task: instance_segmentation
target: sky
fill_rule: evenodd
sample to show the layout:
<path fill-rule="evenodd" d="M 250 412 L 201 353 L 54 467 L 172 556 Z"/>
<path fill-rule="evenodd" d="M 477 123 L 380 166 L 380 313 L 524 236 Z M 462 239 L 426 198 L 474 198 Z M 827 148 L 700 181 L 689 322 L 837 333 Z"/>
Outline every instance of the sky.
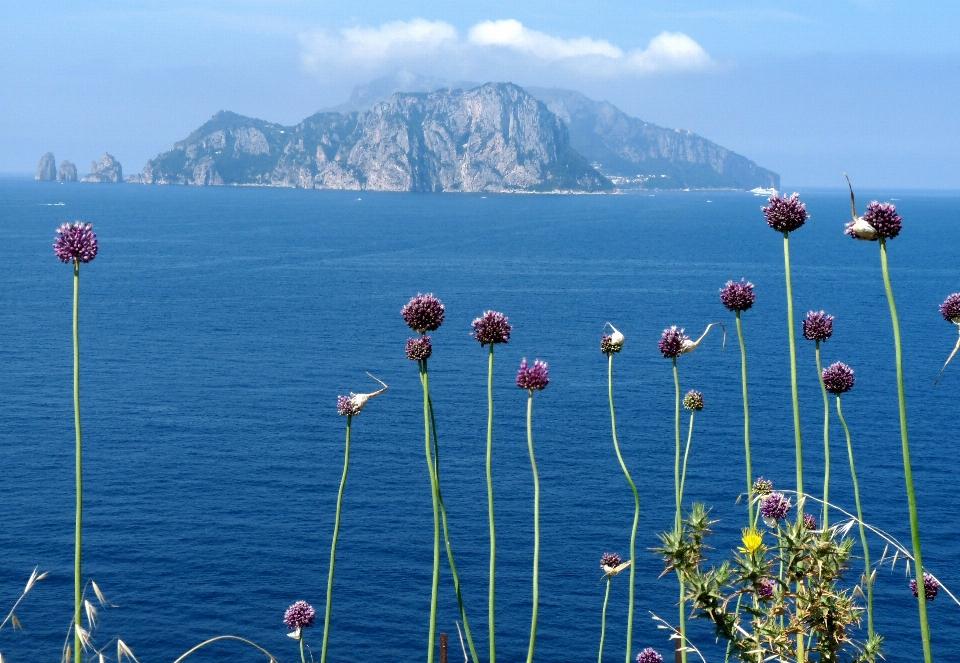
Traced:
<path fill-rule="evenodd" d="M 5 2 L 0 27 L 0 173 L 32 173 L 45 151 L 76 163 L 81 176 L 105 150 L 122 162 L 125 175 L 140 171 L 147 160 L 166 150 L 221 109 L 292 125 L 320 109 L 346 101 L 353 87 L 401 70 L 438 78 L 570 88 L 611 103 L 648 122 L 692 131 L 782 174 L 783 187 L 844 187 L 843 171 L 859 186 L 960 190 L 960 1 L 884 0 L 778 1 L 553 0 L 513 1 L 368 0 L 362 3 L 289 0 L 186 1 L 182 0 L 49 1 L 44 3 Z"/>

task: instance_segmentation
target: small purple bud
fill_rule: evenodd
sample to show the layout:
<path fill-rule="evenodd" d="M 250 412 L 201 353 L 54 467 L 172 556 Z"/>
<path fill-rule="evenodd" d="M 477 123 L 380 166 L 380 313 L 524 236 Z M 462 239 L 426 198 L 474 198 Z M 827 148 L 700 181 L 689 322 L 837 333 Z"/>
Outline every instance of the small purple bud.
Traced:
<path fill-rule="evenodd" d="M 519 369 L 516 381 L 518 387 L 523 389 L 534 390 L 543 390 L 549 383 L 547 364 L 537 359 L 534 363 L 532 367 L 528 367 L 526 359 L 523 359 Z"/>
<path fill-rule="evenodd" d="M 429 335 L 416 338 L 408 338 L 406 346 L 406 354 L 408 358 L 413 361 L 422 361 L 428 359 L 432 353 L 432 345 Z"/>
<path fill-rule="evenodd" d="M 92 224 L 77 222 L 76 224 L 64 223 L 58 228 L 56 237 L 53 246 L 55 250 L 56 257 L 63 263 L 77 262 L 88 263 L 96 257 L 98 250 L 97 236 L 92 230 Z"/>
<path fill-rule="evenodd" d="M 472 323 L 475 338 L 480 342 L 482 347 L 487 344 L 494 344 L 507 343 L 510 337 L 512 327 L 508 322 L 508 318 L 501 313 L 493 311 L 486 311 L 482 316 L 475 319 Z"/>
<path fill-rule="evenodd" d="M 769 206 L 761 208 L 770 227 L 780 232 L 791 232 L 801 227 L 809 217 L 805 208 L 805 204 L 799 201 L 799 194 L 793 193 L 790 197 L 773 195 L 768 201 Z"/>
<path fill-rule="evenodd" d="M 818 524 L 816 518 L 811 514 L 805 513 L 803 517 L 803 522 L 805 529 L 812 531 L 817 530 L 817 526 Z"/>
<path fill-rule="evenodd" d="M 419 294 L 413 298 L 401 309 L 401 314 L 408 326 L 418 333 L 423 334 L 428 331 L 434 331 L 440 327 L 444 321 L 445 307 L 438 299 L 431 294 Z"/>
<path fill-rule="evenodd" d="M 638 654 L 636 659 L 637 663 L 663 663 L 663 658 L 659 653 L 652 648 L 647 648 Z"/>
<path fill-rule="evenodd" d="M 769 578 L 763 578 L 757 588 L 757 596 L 762 601 L 773 598 L 776 587 L 776 582 Z"/>
<path fill-rule="evenodd" d="M 841 362 L 837 362 L 822 370 L 822 377 L 826 390 L 831 393 L 838 396 L 852 389 L 855 383 L 854 372 L 852 368 Z"/>
<path fill-rule="evenodd" d="M 620 555 L 613 553 L 604 553 L 601 559 L 600 567 L 604 569 L 613 569 L 619 566 L 622 562 Z"/>
<path fill-rule="evenodd" d="M 802 323 L 803 335 L 807 340 L 824 342 L 832 336 L 833 328 L 834 316 L 827 314 L 822 310 L 818 312 L 809 311 Z"/>
<path fill-rule="evenodd" d="M 684 329 L 678 330 L 676 326 L 664 330 L 660 341 L 658 341 L 658 346 L 662 354 L 666 358 L 675 359 L 683 353 L 683 342 L 691 340 L 684 333 Z"/>
<path fill-rule="evenodd" d="M 945 320 L 956 324 L 960 324 L 960 293 L 954 293 L 947 297 L 947 299 L 940 305 L 939 309 Z"/>
<path fill-rule="evenodd" d="M 751 308 L 755 301 L 754 285 L 742 279 L 740 282 L 728 281 L 724 288 L 720 288 L 720 295 L 721 301 L 725 307 L 734 312 L 740 312 L 745 311 Z"/>
<path fill-rule="evenodd" d="M 761 503 L 760 511 L 761 515 L 768 526 L 775 526 L 775 521 L 785 520 L 792 506 L 789 500 L 782 493 L 774 492 L 768 495 Z"/>
<path fill-rule="evenodd" d="M 877 201 L 872 201 L 868 206 L 863 218 L 863 220 L 875 229 L 879 237 L 890 239 L 895 238 L 900 232 L 902 228 L 902 218 L 896 211 L 896 207 L 890 203 L 880 203 Z"/>
<path fill-rule="evenodd" d="M 933 601 L 938 594 L 940 587 L 939 582 L 930 574 L 925 572 L 923 575 L 923 580 L 925 596 L 926 600 Z M 918 586 L 916 578 L 910 580 L 910 587 L 914 597 L 918 597 Z"/>
<path fill-rule="evenodd" d="M 698 412 L 702 410 L 704 406 L 704 401 L 702 393 L 695 390 L 690 390 L 685 396 L 682 402 L 684 408 L 689 410 Z"/>
<path fill-rule="evenodd" d="M 284 622 L 291 631 L 298 629 L 312 626 L 315 618 L 315 609 L 303 600 L 296 602 L 287 609 L 284 618 Z"/>
<path fill-rule="evenodd" d="M 773 492 L 773 482 L 764 478 L 761 476 L 755 480 L 753 487 L 753 491 L 756 495 L 765 496 Z"/>

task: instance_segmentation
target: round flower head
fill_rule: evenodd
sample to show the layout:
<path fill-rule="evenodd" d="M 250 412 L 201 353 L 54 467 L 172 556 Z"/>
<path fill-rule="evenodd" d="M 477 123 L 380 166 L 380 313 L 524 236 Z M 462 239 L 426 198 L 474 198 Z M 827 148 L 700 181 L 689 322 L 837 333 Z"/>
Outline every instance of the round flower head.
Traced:
<path fill-rule="evenodd" d="M 945 320 L 956 324 L 960 324 L 960 293 L 954 293 L 947 297 L 947 299 L 940 305 L 939 309 Z"/>
<path fill-rule="evenodd" d="M 443 324 L 445 313 L 445 307 L 438 299 L 431 294 L 419 294 L 413 298 L 401 309 L 401 314 L 408 326 L 418 333 L 422 334 L 428 331 L 435 331 Z"/>
<path fill-rule="evenodd" d="M 753 491 L 756 495 L 765 496 L 773 492 L 773 482 L 764 478 L 762 476 L 755 480 L 753 487 Z"/>
<path fill-rule="evenodd" d="M 337 405 L 338 414 L 342 416 L 354 416 L 360 414 L 361 408 L 354 403 L 353 399 L 349 396 L 338 396 Z"/>
<path fill-rule="evenodd" d="M 923 575 L 923 580 L 925 596 L 926 600 L 933 601 L 938 594 L 940 587 L 939 582 L 930 574 L 925 572 Z M 918 586 L 916 578 L 910 580 L 910 587 L 914 597 L 918 597 Z"/>
<path fill-rule="evenodd" d="M 793 193 L 790 197 L 773 195 L 768 201 L 769 206 L 761 208 L 770 227 L 780 232 L 791 232 L 801 227 L 809 217 L 805 208 L 805 204 L 799 201 L 799 194 Z"/>
<path fill-rule="evenodd" d="M 753 553 L 761 548 L 763 541 L 763 533 L 750 528 L 742 530 L 742 541 L 744 545 L 740 550 L 745 553 Z"/>
<path fill-rule="evenodd" d="M 740 282 L 728 281 L 724 288 L 720 288 L 720 295 L 721 301 L 725 307 L 734 312 L 738 312 L 745 311 L 751 308 L 755 301 L 754 285 L 742 279 Z"/>
<path fill-rule="evenodd" d="M 766 524 L 771 527 L 775 526 L 777 521 L 784 520 L 787 516 L 792 506 L 789 499 L 779 492 L 772 492 L 761 502 L 760 512 Z"/>
<path fill-rule="evenodd" d="M 877 201 L 872 201 L 868 206 L 863 218 L 865 222 L 875 229 L 878 236 L 883 238 L 890 239 L 895 238 L 900 232 L 902 228 L 902 219 L 896 211 L 895 205 L 888 203 L 880 203 Z"/>
<path fill-rule="evenodd" d="M 853 369 L 841 362 L 837 362 L 822 370 L 822 377 L 826 390 L 832 394 L 839 396 L 853 388 L 855 381 Z"/>
<path fill-rule="evenodd" d="M 64 263 L 77 262 L 88 263 L 96 257 L 98 250 L 98 244 L 96 235 L 92 230 L 92 224 L 79 222 L 75 224 L 65 223 L 58 228 L 53 246 L 57 258 Z"/>
<path fill-rule="evenodd" d="M 284 622 L 290 630 L 295 630 L 312 626 L 315 618 L 315 609 L 303 600 L 296 602 L 287 609 L 284 618 Z"/>
<path fill-rule="evenodd" d="M 701 411 L 704 406 L 704 401 L 702 393 L 695 390 L 690 390 L 685 396 L 682 402 L 683 403 L 683 407 L 691 411 Z"/>
<path fill-rule="evenodd" d="M 677 326 L 673 326 L 663 331 L 661 340 L 657 342 L 662 355 L 666 358 L 675 359 L 683 353 L 683 342 L 691 340 L 684 333 L 684 329 L 677 330 Z"/>
<path fill-rule="evenodd" d="M 824 342 L 832 336 L 833 328 L 834 316 L 827 314 L 822 310 L 818 312 L 809 311 L 802 323 L 803 335 L 807 340 Z"/>
<path fill-rule="evenodd" d="M 602 569 L 607 570 L 614 569 L 622 563 L 621 557 L 615 553 L 604 553 L 601 559 L 600 565 Z"/>
<path fill-rule="evenodd" d="M 663 658 L 658 652 L 651 648 L 647 648 L 638 654 L 636 661 L 638 663 L 663 663 Z"/>
<path fill-rule="evenodd" d="M 772 599 L 776 588 L 776 582 L 769 578 L 763 578 L 756 590 L 758 598 L 762 601 Z"/>
<path fill-rule="evenodd" d="M 615 353 L 619 353 L 622 349 L 625 339 L 624 335 L 609 322 L 603 327 L 609 326 L 613 332 L 610 335 L 603 333 L 601 340 L 600 347 L 602 354 L 609 356 Z"/>
<path fill-rule="evenodd" d="M 532 367 L 528 367 L 525 357 L 520 366 L 516 380 L 517 386 L 523 389 L 534 390 L 543 390 L 549 383 L 547 364 L 537 359 L 534 363 Z"/>
<path fill-rule="evenodd" d="M 409 359 L 415 361 L 427 360 L 432 355 L 432 345 L 429 335 L 417 338 L 408 338 L 406 346 L 406 354 Z"/>
<path fill-rule="evenodd" d="M 512 330 L 512 326 L 508 324 L 508 318 L 501 313 L 493 311 L 486 311 L 483 315 L 472 322 L 472 326 L 474 331 L 474 337 L 481 343 L 481 347 L 487 344 L 492 344 L 507 343 Z"/>
<path fill-rule="evenodd" d="M 816 518 L 811 514 L 805 513 L 803 517 L 803 522 L 805 529 L 812 531 L 817 530 L 817 526 L 818 524 Z"/>

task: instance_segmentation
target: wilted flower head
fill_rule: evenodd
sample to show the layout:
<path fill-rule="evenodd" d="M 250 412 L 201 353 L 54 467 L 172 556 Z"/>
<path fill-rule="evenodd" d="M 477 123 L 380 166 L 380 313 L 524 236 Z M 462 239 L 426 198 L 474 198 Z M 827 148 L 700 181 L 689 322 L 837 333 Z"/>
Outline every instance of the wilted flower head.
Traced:
<path fill-rule="evenodd" d="M 354 416 L 360 414 L 360 408 L 357 407 L 350 396 L 343 396 L 338 396 L 337 405 L 338 414 L 342 416 Z"/>
<path fill-rule="evenodd" d="M 721 301 L 725 307 L 734 312 L 739 312 L 747 310 L 751 308 L 755 301 L 754 285 L 742 279 L 740 282 L 728 281 L 724 287 L 720 289 L 720 295 Z"/>
<path fill-rule="evenodd" d="M 857 216 L 856 209 L 855 196 L 848 176 L 845 174 L 850 191 L 851 203 L 852 221 L 846 224 L 844 233 L 858 240 L 875 241 L 878 239 L 878 234 L 876 229 L 862 217 Z"/>
<path fill-rule="evenodd" d="M 831 393 L 838 396 L 850 390 L 854 385 L 855 381 L 853 369 L 841 362 L 837 362 L 822 370 L 822 377 L 826 390 Z"/>
<path fill-rule="evenodd" d="M 803 517 L 803 522 L 805 529 L 812 531 L 817 530 L 817 526 L 818 524 L 816 518 L 811 514 L 805 513 Z"/>
<path fill-rule="evenodd" d="M 604 553 L 601 559 L 601 563 L 600 564 L 601 568 L 606 570 L 615 568 L 622 563 L 621 557 L 615 553 Z"/>
<path fill-rule="evenodd" d="M 603 334 L 601 339 L 600 348 L 602 353 L 609 356 L 614 353 L 619 353 L 622 349 L 625 339 L 624 335 L 615 328 L 609 321 L 605 326 L 610 326 L 613 334 Z"/>
<path fill-rule="evenodd" d="M 757 596 L 762 601 L 772 599 L 776 588 L 776 582 L 769 578 L 763 578 L 757 588 Z"/>
<path fill-rule="evenodd" d="M 832 336 L 833 328 L 834 316 L 827 314 L 822 310 L 818 312 L 809 311 L 802 323 L 803 335 L 808 340 L 824 342 Z"/>
<path fill-rule="evenodd" d="M 408 338 L 406 346 L 406 354 L 408 358 L 413 361 L 419 361 L 428 359 L 432 353 L 432 346 L 430 336 L 423 336 L 418 338 Z"/>
<path fill-rule="evenodd" d="M 523 389 L 534 390 L 543 390 L 549 383 L 547 364 L 537 359 L 534 363 L 532 367 L 528 367 L 525 357 L 520 366 L 516 380 L 517 386 Z"/>
<path fill-rule="evenodd" d="M 663 658 L 659 653 L 652 648 L 647 648 L 638 654 L 636 659 L 637 663 L 663 663 Z"/>
<path fill-rule="evenodd" d="M 475 338 L 481 343 L 481 347 L 487 344 L 494 344 L 507 343 L 513 327 L 508 323 L 508 318 L 501 313 L 487 310 L 482 316 L 475 319 L 472 323 Z"/>
<path fill-rule="evenodd" d="M 438 329 L 443 324 L 445 313 L 445 307 L 439 300 L 431 294 L 419 294 L 412 298 L 401 310 L 401 314 L 408 326 L 419 334 Z"/>
<path fill-rule="evenodd" d="M 930 574 L 925 572 L 923 575 L 923 580 L 925 596 L 926 600 L 933 601 L 938 594 L 940 587 L 939 582 Z M 916 578 L 910 580 L 910 587 L 914 597 L 918 597 L 918 586 Z"/>
<path fill-rule="evenodd" d="M 682 402 L 683 403 L 683 407 L 691 411 L 701 411 L 704 406 L 704 401 L 702 393 L 695 390 L 690 390 L 685 396 Z"/>
<path fill-rule="evenodd" d="M 902 219 L 896 211 L 896 207 L 890 203 L 880 203 L 877 201 L 872 201 L 868 206 L 863 218 L 864 222 L 868 224 L 876 230 L 878 236 L 887 239 L 891 239 L 896 237 L 902 229 Z"/>
<path fill-rule="evenodd" d="M 947 297 L 947 299 L 940 305 L 939 309 L 945 320 L 956 324 L 960 324 L 960 293 L 954 293 Z"/>
<path fill-rule="evenodd" d="M 753 491 L 756 495 L 763 496 L 770 494 L 773 490 L 773 482 L 764 478 L 761 476 L 755 480 L 753 487 Z"/>
<path fill-rule="evenodd" d="M 285 611 L 284 622 L 290 630 L 294 630 L 312 626 L 315 618 L 315 611 L 313 607 L 304 601 L 301 600 L 296 602 Z"/>
<path fill-rule="evenodd" d="M 678 357 L 682 354 L 684 341 L 689 341 L 689 337 L 684 334 L 684 329 L 677 330 L 675 325 L 663 331 L 661 340 L 658 343 L 658 347 L 665 358 L 673 359 Z"/>
<path fill-rule="evenodd" d="M 341 416 L 354 416 L 359 415 L 370 399 L 379 395 L 387 390 L 388 386 L 382 381 L 369 373 L 366 374 L 381 384 L 382 388 L 372 393 L 358 394 L 352 393 L 348 396 L 338 396 L 337 406 L 338 412 Z"/>
<path fill-rule="evenodd" d="M 88 263 L 96 257 L 98 250 L 98 244 L 96 235 L 92 230 L 92 224 L 79 222 L 75 224 L 65 223 L 58 228 L 53 246 L 57 257 L 62 263 L 69 263 L 75 261 L 83 263 Z"/>
<path fill-rule="evenodd" d="M 792 505 L 790 501 L 782 493 L 776 492 L 772 492 L 761 502 L 760 511 L 761 515 L 768 526 L 772 527 L 776 526 L 776 521 L 784 520 L 788 514 Z"/>
<path fill-rule="evenodd" d="M 768 201 L 769 206 L 761 208 L 770 227 L 780 232 L 791 232 L 801 227 L 809 217 L 805 208 L 805 204 L 799 201 L 799 194 L 793 193 L 790 197 L 773 195 Z"/>

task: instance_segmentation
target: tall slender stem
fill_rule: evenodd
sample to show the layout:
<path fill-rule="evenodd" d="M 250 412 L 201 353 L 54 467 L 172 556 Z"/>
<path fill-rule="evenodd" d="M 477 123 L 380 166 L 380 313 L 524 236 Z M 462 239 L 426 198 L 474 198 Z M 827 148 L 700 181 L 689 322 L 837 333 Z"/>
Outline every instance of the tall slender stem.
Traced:
<path fill-rule="evenodd" d="M 486 472 L 490 537 L 488 608 L 489 656 L 489 663 L 495 663 L 496 656 L 495 651 L 495 578 L 496 556 L 496 538 L 494 512 L 494 499 L 492 469 L 493 429 L 494 414 L 493 395 L 494 343 L 490 343 L 488 367 L 488 415 L 486 461 Z"/>
<path fill-rule="evenodd" d="M 923 588 L 923 567 L 919 524 L 910 457 L 902 358 L 901 336 L 896 306 L 890 279 L 885 241 L 882 237 L 879 242 L 883 278 L 891 316 L 894 336 L 902 450 L 909 511 L 916 577 L 918 587 Z M 926 663 L 932 663 L 932 655 L 925 592 L 918 591 L 919 611 L 924 658 Z"/>
<path fill-rule="evenodd" d="M 630 570 L 628 620 L 627 628 L 626 663 L 630 663 L 632 652 L 632 645 L 633 623 L 635 596 L 635 571 L 636 567 L 635 554 L 635 543 L 640 511 L 640 502 L 638 492 L 625 463 L 622 457 L 618 442 L 613 394 L 613 353 L 609 353 L 608 358 L 608 392 L 610 405 L 612 433 L 615 449 L 619 462 L 632 491 L 635 502 L 635 510 L 630 543 L 630 557 L 631 563 Z M 601 657 L 602 655 L 602 637 L 601 639 Z M 609 577 L 608 579 L 608 594 L 609 592 Z"/>
<path fill-rule="evenodd" d="M 682 504 L 685 487 L 685 481 L 687 470 L 687 464 L 689 457 L 689 453 L 692 439 L 695 411 L 691 410 L 690 420 L 688 430 L 688 437 L 683 457 L 680 490 L 680 500 Z"/>
<path fill-rule="evenodd" d="M 747 361 L 741 321 L 740 311 L 736 311 L 736 322 L 741 354 L 741 371 L 744 414 L 744 438 L 746 459 L 748 522 L 753 523 L 753 494 L 752 461 L 750 447 L 750 420 L 748 396 L 747 369 Z"/>
<path fill-rule="evenodd" d="M 75 460 L 76 484 L 75 554 L 75 560 L 74 569 L 75 573 L 74 650 L 76 663 L 80 663 L 82 645 L 79 630 L 81 620 L 82 596 L 81 561 L 82 539 L 82 443 L 80 401 L 80 360 L 79 337 L 79 261 L 74 260 L 73 319 L 74 375 L 74 400 L 76 439 Z"/>
<path fill-rule="evenodd" d="M 680 388 L 676 356 L 672 361 L 672 365 L 675 388 L 675 490 L 676 504 L 675 525 L 677 532 L 681 531 L 682 514 L 681 509 L 681 496 L 680 471 L 681 449 L 680 412 L 681 403 Z M 685 620 L 685 603 L 684 599 L 685 589 L 682 577 L 678 570 L 678 577 L 680 590 L 679 613 L 679 628 L 681 636 L 682 650 L 682 663 L 687 663 Z"/>
<path fill-rule="evenodd" d="M 829 526 L 829 517 L 828 513 L 830 470 L 829 417 L 830 419 L 830 411 L 828 395 L 822 375 L 822 368 L 820 350 L 820 342 L 818 339 L 815 344 L 816 363 L 818 378 L 821 388 L 824 404 L 824 453 L 825 457 L 824 478 L 822 527 L 826 530 Z"/>
<path fill-rule="evenodd" d="M 335 524 L 332 538 L 328 576 L 324 629 L 321 656 L 321 663 L 326 663 L 330 627 L 332 600 L 337 543 L 340 524 L 343 497 L 348 474 L 351 436 L 352 420 L 352 415 L 347 416 L 344 465 L 338 493 L 335 517 Z M 303 646 L 301 633 L 301 655 L 303 655 Z"/>
<path fill-rule="evenodd" d="M 540 539 L 539 516 L 540 488 L 533 444 L 532 423 L 533 389 L 529 389 L 527 412 L 527 429 L 528 445 L 534 481 L 534 548 L 532 586 L 533 592 L 532 615 L 530 639 L 527 658 L 527 663 L 532 663 L 534 655 L 537 628 L 539 591 L 538 586 Z"/>
<path fill-rule="evenodd" d="M 301 656 L 301 663 L 306 663 L 305 659 L 304 642 L 303 633 L 301 628 L 300 634 L 298 639 L 299 641 L 299 648 Z M 325 640 L 326 638 L 326 630 L 325 632 Z"/>
<path fill-rule="evenodd" d="M 870 557 L 863 516 L 858 482 L 854 460 L 854 456 L 849 429 L 842 413 L 840 395 L 836 397 L 837 413 L 845 431 L 849 461 L 854 490 L 861 541 L 864 553 L 865 573 L 865 582 L 867 586 L 868 637 L 872 638 L 874 634 L 873 605 L 873 581 Z"/>
<path fill-rule="evenodd" d="M 429 639 L 427 659 L 427 663 L 433 663 L 435 650 L 436 624 L 439 582 L 440 562 L 440 523 L 437 485 L 431 448 L 429 387 L 429 383 L 426 360 L 420 360 L 420 372 L 424 395 L 424 410 L 425 450 L 431 486 L 434 526 L 434 546 L 429 631 Z"/>
<path fill-rule="evenodd" d="M 606 626 L 606 618 L 607 608 L 610 591 L 610 585 L 611 579 L 608 575 L 606 586 L 606 589 L 602 612 L 601 630 L 598 663 L 603 663 L 603 650 Z M 628 648 L 628 656 L 630 651 Z"/>

